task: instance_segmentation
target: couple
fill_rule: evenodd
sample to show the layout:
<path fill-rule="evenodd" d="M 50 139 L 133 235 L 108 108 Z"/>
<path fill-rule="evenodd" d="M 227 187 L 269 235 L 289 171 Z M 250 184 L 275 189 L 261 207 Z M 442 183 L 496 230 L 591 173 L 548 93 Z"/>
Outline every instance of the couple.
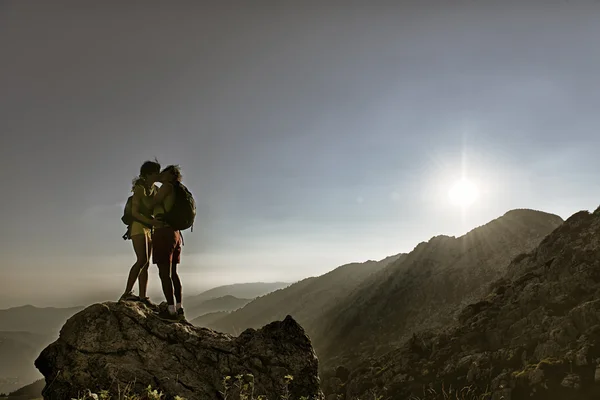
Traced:
<path fill-rule="evenodd" d="M 130 210 L 126 205 L 125 216 L 129 213 L 127 238 L 131 238 L 137 260 L 130 270 L 124 294 L 120 297 L 119 301 L 140 301 L 150 306 L 152 305 L 146 293 L 148 282 L 148 269 L 151 256 L 158 269 L 163 291 L 166 298 L 167 308 L 160 308 L 159 317 L 169 320 L 185 320 L 182 304 L 182 285 L 176 269 L 180 261 L 182 238 L 180 231 L 189 227 L 189 221 L 182 223 L 182 208 L 186 208 L 186 202 L 191 202 L 188 208 L 193 208 L 192 224 L 195 213 L 195 205 L 190 193 L 181 183 L 181 170 L 177 165 L 171 165 L 162 170 L 160 164 L 155 161 L 147 161 L 141 167 L 139 176 L 134 179 L 132 190 L 133 194 L 130 198 Z M 133 294 L 133 287 L 139 278 L 139 297 Z M 158 188 L 154 183 L 159 181 L 162 185 Z M 188 220 L 192 211 L 188 210 L 187 215 Z"/>

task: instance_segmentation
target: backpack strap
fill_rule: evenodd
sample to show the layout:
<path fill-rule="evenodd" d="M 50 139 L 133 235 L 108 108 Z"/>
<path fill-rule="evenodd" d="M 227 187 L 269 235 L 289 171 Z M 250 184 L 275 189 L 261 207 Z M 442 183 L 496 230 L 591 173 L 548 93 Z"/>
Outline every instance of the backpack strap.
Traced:
<path fill-rule="evenodd" d="M 165 202 L 167 197 L 166 195 L 162 202 L 162 206 L 164 211 L 163 218 L 167 216 L 171 213 L 172 213 L 175 206 L 175 203 L 173 206 L 171 209 L 172 210 L 167 211 Z M 168 195 L 174 194 L 172 195 L 176 196 L 175 191 L 176 189 L 175 184 L 180 182 L 178 181 L 174 181 L 176 182 L 169 182 L 170 186 L 171 184 L 172 190 L 173 192 Z"/>

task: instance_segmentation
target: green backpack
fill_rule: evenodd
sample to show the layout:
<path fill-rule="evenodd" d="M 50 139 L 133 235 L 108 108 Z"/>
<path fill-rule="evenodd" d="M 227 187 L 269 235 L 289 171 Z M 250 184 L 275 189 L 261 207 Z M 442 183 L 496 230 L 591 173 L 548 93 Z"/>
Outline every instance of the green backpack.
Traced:
<path fill-rule="evenodd" d="M 175 200 L 173 206 L 170 211 L 169 211 L 163 215 L 163 220 L 174 229 L 180 231 L 188 229 L 192 227 L 192 231 L 196 213 L 196 208 L 195 201 L 192 194 L 184 185 L 179 182 L 174 182 L 173 187 L 175 195 Z"/>

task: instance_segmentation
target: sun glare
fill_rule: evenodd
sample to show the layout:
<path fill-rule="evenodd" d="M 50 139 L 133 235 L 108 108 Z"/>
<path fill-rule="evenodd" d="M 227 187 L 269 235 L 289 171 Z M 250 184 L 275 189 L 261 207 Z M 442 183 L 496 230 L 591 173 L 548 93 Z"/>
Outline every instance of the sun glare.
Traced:
<path fill-rule="evenodd" d="M 476 186 L 471 182 L 465 179 L 462 179 L 453 185 L 449 191 L 448 195 L 451 203 L 458 206 L 467 207 L 473 204 L 477 199 L 479 195 L 479 192 Z"/>

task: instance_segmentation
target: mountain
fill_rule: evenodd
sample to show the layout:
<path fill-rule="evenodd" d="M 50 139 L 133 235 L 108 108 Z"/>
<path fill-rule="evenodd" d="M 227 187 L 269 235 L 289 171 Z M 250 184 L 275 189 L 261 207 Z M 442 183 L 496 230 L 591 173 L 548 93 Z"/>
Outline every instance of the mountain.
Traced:
<path fill-rule="evenodd" d="M 308 278 L 283 289 L 278 290 L 254 300 L 242 308 L 208 325 L 208 327 L 219 331 L 237 334 L 247 328 L 258 328 L 273 320 L 278 320 L 290 315 L 300 323 L 310 336 L 315 329 L 317 325 L 322 323 L 320 318 L 332 307 L 345 300 L 347 295 L 370 275 L 380 270 L 390 263 L 405 257 L 399 254 L 380 261 L 369 261 L 362 263 L 347 264 L 321 276 Z"/>
<path fill-rule="evenodd" d="M 8 296 L 4 294 L 0 294 L 0 309 L 4 309 L 9 308 L 22 303 L 18 301 L 18 300 L 11 296 Z"/>
<path fill-rule="evenodd" d="M 33 366 L 33 362 L 41 350 L 56 338 L 61 327 L 70 317 L 80 311 L 83 307 L 67 308 L 40 308 L 28 305 L 0 311 L 0 393 L 5 393 L 15 390 L 40 378 L 40 375 Z"/>
<path fill-rule="evenodd" d="M 34 367 L 33 363 L 40 352 L 45 346 L 52 342 L 55 337 L 48 335 L 44 335 L 27 332 L 0 332 L 0 393 L 8 393 L 17 389 L 40 378 L 40 374 Z"/>
<path fill-rule="evenodd" d="M 203 315 L 209 313 L 224 311 L 234 311 L 248 304 L 253 299 L 242 299 L 229 295 L 208 300 L 207 300 L 194 307 L 186 306 L 185 311 L 188 319 Z"/>
<path fill-rule="evenodd" d="M 486 286 L 503 274 L 512 258 L 535 248 L 546 236 L 564 222 L 559 216 L 537 211 L 520 209 L 507 212 L 503 216 L 475 229 L 460 237 L 436 236 L 428 242 L 419 244 L 411 253 L 370 277 L 358 289 L 321 318 L 313 337 L 316 349 L 325 369 L 340 365 L 351 368 L 358 362 L 373 355 L 380 355 L 400 345 L 415 332 L 425 329 L 442 327 L 454 322 L 456 311 L 486 292 Z"/>
<path fill-rule="evenodd" d="M 45 379 L 39 379 L 33 383 L 23 387 L 9 394 L 8 400 L 31 400 L 42 399 L 42 391 L 45 385 Z"/>
<path fill-rule="evenodd" d="M 207 327 L 214 323 L 218 320 L 229 314 L 229 312 L 225 311 L 214 312 L 205 314 L 195 318 L 189 322 L 198 327 Z"/>
<path fill-rule="evenodd" d="M 45 334 L 57 334 L 60 328 L 68 318 L 83 309 L 83 307 L 63 308 L 52 308 L 54 307 L 41 308 L 28 305 L 24 306 L 0 310 L 0 331 L 21 331 Z"/>
<path fill-rule="evenodd" d="M 473 398 L 487 390 L 486 398 L 520 400 L 561 400 L 566 399 L 589 400 L 600 399 L 600 208 L 592 214 L 586 211 L 576 213 L 544 239 L 535 249 L 514 258 L 501 278 L 493 282 L 487 294 L 461 309 L 457 325 L 438 332 L 429 331 L 414 335 L 401 348 L 362 365 L 351 373 L 343 389 L 347 399 L 375 392 L 390 398 L 408 398 L 412 395 L 421 396 L 427 387 L 440 393 L 442 384 L 447 392 L 451 386 L 455 390 L 469 386 Z"/>
<path fill-rule="evenodd" d="M 208 290 L 197 295 L 184 298 L 184 305 L 186 309 L 186 312 L 200 306 L 205 301 L 226 296 L 232 296 L 243 299 L 253 299 L 290 285 L 290 283 L 280 282 L 272 282 L 268 283 L 260 282 L 252 282 L 250 283 L 243 283 L 221 286 Z"/>

